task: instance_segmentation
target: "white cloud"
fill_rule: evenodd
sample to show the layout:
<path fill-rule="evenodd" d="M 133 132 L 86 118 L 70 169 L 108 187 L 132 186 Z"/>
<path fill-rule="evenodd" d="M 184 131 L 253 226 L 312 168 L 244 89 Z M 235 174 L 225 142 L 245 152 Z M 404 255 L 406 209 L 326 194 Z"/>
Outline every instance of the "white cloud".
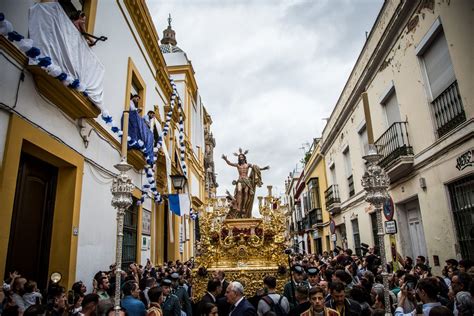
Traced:
<path fill-rule="evenodd" d="M 147 3 L 161 38 L 162 30 L 166 28 L 168 13 L 171 13 L 178 43 L 192 61 L 201 95 L 214 123 L 212 128 L 217 144 L 215 151 L 216 169 L 220 195 L 226 190 L 233 191 L 231 183 L 237 176 L 236 170 L 226 165 L 219 157 L 223 154 L 230 156 L 240 147 L 249 149 L 248 161 L 262 166 L 269 163 L 271 170 L 263 173 L 264 186 L 272 184 L 276 194 L 284 191 L 284 181 L 302 157 L 301 145 L 320 135 L 325 123 L 322 119 L 329 116 L 334 106 L 365 41 L 365 32 L 369 31 L 383 2 L 379 0 L 295 1 L 264 1 L 184 0 L 168 1 L 148 0 Z M 266 194 L 266 188 L 260 188 L 257 194 Z"/>

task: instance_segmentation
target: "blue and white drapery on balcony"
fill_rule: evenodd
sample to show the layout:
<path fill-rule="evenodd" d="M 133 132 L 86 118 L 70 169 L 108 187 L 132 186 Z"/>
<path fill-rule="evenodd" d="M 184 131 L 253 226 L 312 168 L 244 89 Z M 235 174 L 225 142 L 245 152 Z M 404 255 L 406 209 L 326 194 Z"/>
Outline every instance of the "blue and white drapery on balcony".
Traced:
<path fill-rule="evenodd" d="M 53 64 L 59 66 L 57 76 L 64 72 L 70 78 L 75 78 L 79 80 L 88 98 L 98 106 L 101 107 L 103 102 L 103 81 L 105 70 L 103 65 L 88 45 L 81 33 L 79 32 L 58 2 L 51 2 L 47 3 L 38 3 L 32 6 L 29 10 L 29 38 L 34 41 L 34 46 L 40 49 L 42 55 L 50 57 Z M 36 64 L 31 59 L 29 64 Z"/>

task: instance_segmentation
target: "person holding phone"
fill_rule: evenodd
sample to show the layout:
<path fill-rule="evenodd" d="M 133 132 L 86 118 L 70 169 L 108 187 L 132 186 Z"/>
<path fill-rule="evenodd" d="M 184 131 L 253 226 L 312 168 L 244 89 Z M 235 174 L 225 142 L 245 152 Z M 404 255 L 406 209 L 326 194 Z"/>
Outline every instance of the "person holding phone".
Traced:
<path fill-rule="evenodd" d="M 406 274 L 400 277 L 400 291 L 397 296 L 398 306 L 402 308 L 404 313 L 408 313 L 416 309 L 417 303 L 415 294 L 415 290 L 417 283 L 418 279 L 414 275 L 406 273 Z"/>

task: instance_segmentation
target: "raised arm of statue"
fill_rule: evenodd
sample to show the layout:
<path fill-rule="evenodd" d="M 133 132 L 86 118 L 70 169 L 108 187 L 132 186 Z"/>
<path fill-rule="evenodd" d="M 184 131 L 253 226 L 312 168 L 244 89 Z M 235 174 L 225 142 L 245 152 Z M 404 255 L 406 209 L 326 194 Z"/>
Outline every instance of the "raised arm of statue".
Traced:
<path fill-rule="evenodd" d="M 262 170 L 269 170 L 270 168 L 270 166 L 266 166 L 262 168 L 259 169 Z"/>
<path fill-rule="evenodd" d="M 237 164 L 235 163 L 230 162 L 227 157 L 228 156 L 222 155 L 222 159 L 229 165 L 235 167 L 237 167 Z"/>

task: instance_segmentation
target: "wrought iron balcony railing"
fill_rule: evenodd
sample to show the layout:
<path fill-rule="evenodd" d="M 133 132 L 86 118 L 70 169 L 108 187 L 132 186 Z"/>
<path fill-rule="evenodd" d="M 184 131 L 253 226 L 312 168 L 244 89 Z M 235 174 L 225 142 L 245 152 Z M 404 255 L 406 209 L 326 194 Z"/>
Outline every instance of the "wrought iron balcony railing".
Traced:
<path fill-rule="evenodd" d="M 335 203 L 340 203 L 340 198 L 338 185 L 336 184 L 334 184 L 330 186 L 325 192 L 326 207 L 329 209 L 331 209 Z"/>
<path fill-rule="evenodd" d="M 380 162 L 380 166 L 384 167 L 388 165 L 397 158 L 401 156 L 413 155 L 413 150 L 411 146 L 410 146 L 407 129 L 407 122 L 394 122 L 385 132 L 375 143 L 379 154 L 383 156 Z"/>
<path fill-rule="evenodd" d="M 432 102 L 436 124 L 437 132 L 439 137 L 443 136 L 460 124 L 466 120 L 466 115 L 463 107 L 461 95 L 460 95 L 457 81 L 455 81 L 445 90 Z"/>

